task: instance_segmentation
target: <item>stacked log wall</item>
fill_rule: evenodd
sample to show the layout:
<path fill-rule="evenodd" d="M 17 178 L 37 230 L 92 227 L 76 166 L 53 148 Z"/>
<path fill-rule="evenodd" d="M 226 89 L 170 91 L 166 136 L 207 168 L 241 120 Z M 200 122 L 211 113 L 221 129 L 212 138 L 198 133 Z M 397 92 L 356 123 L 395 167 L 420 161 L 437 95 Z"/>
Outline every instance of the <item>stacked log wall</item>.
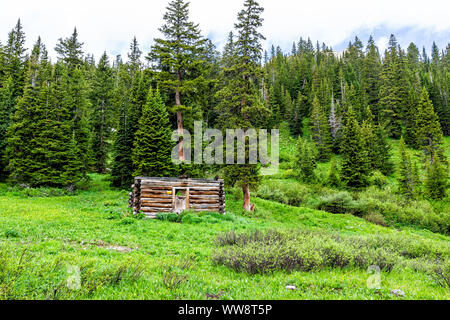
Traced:
<path fill-rule="evenodd" d="M 173 205 L 176 194 L 176 189 L 187 190 L 186 194 L 188 207 L 187 210 L 225 213 L 225 203 L 224 180 L 218 180 L 181 179 L 161 178 L 153 178 L 137 177 L 133 186 L 133 191 L 130 197 L 130 203 L 133 203 L 133 210 L 135 214 L 142 212 L 149 218 L 156 218 L 158 213 L 165 213 L 173 212 Z"/>

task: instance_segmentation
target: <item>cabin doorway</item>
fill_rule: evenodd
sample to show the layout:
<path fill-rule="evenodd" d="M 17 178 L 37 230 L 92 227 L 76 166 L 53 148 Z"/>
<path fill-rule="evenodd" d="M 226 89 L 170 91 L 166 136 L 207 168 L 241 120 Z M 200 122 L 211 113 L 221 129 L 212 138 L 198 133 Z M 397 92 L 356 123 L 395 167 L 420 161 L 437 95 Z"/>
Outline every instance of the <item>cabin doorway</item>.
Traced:
<path fill-rule="evenodd" d="M 189 188 L 173 188 L 173 212 L 179 214 L 188 209 L 189 209 Z"/>

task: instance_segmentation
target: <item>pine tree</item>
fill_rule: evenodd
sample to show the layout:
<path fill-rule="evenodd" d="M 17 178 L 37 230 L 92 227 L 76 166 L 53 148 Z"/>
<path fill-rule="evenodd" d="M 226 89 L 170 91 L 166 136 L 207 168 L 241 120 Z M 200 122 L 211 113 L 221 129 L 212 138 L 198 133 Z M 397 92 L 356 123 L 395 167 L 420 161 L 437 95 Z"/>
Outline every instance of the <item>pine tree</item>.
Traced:
<path fill-rule="evenodd" d="M 443 136 L 439 121 L 428 95 L 427 91 L 424 87 L 420 96 L 416 121 L 416 131 L 417 142 L 419 146 L 424 152 L 426 157 L 428 157 L 433 163 L 435 159 L 435 155 L 438 155 L 443 160 L 444 158 L 442 146 L 442 136 Z"/>
<path fill-rule="evenodd" d="M 15 104 L 13 84 L 13 80 L 10 75 L 0 86 L 0 181 L 2 181 L 7 177 L 7 173 L 6 169 L 7 163 L 6 151 L 7 143 L 7 130 L 11 123 L 11 119 L 13 112 Z"/>
<path fill-rule="evenodd" d="M 288 118 L 288 121 L 291 134 L 295 136 L 296 137 L 302 134 L 303 128 L 303 116 L 301 116 L 305 113 L 301 111 L 306 103 L 306 97 L 299 93 L 297 98 L 297 102 L 293 103 L 290 115 Z"/>
<path fill-rule="evenodd" d="M 356 189 L 364 187 L 368 185 L 368 177 L 370 173 L 370 169 L 368 163 L 367 151 L 365 150 L 360 127 L 358 124 L 355 113 L 351 105 L 349 107 L 343 133 L 343 138 L 341 148 L 343 159 L 341 173 L 341 180 L 350 188 L 356 188 Z"/>
<path fill-rule="evenodd" d="M 391 157 L 391 146 L 387 139 L 387 135 L 385 130 L 381 124 L 376 124 L 374 127 L 374 142 L 372 146 L 373 150 L 374 150 L 373 167 L 376 170 L 378 170 L 385 175 L 389 175 L 393 173 L 394 169 L 394 164 Z"/>
<path fill-rule="evenodd" d="M 114 85 L 111 68 L 109 64 L 109 58 L 105 52 L 99 61 L 94 78 L 92 97 L 93 111 L 91 123 L 92 131 L 91 154 L 94 170 L 99 173 L 105 173 L 107 164 L 110 145 L 111 128 L 115 110 L 113 109 L 112 96 L 112 90 Z"/>
<path fill-rule="evenodd" d="M 134 176 L 144 176 L 159 177 L 170 176 L 174 171 L 171 156 L 172 149 L 171 134 L 167 110 L 158 91 L 149 90 L 147 102 L 142 111 L 142 116 L 139 122 L 139 127 L 134 140 L 134 146 L 132 158 L 135 169 Z"/>
<path fill-rule="evenodd" d="M 82 164 L 76 153 L 76 146 L 72 133 L 72 120 L 70 110 L 67 101 L 68 71 L 64 65 L 56 64 L 53 68 L 47 58 L 45 47 L 39 41 L 34 47 L 29 64 L 29 68 L 24 95 L 19 101 L 12 123 L 8 130 L 8 143 L 7 152 L 9 163 L 10 179 L 16 183 L 24 183 L 34 186 L 52 186 L 56 187 L 73 186 L 81 177 L 81 168 Z"/>
<path fill-rule="evenodd" d="M 405 124 L 404 135 L 405 143 L 409 146 L 413 148 L 418 148 L 417 137 L 417 129 L 416 125 L 418 113 L 418 107 L 419 103 L 417 95 L 415 89 L 411 87 L 409 91 L 407 102 L 406 111 L 406 119 Z"/>
<path fill-rule="evenodd" d="M 448 176 L 448 167 L 440 160 L 438 154 L 433 157 L 435 159 L 434 162 L 428 163 L 427 167 L 425 185 L 427 195 L 432 199 L 437 200 L 443 199 L 447 196 Z"/>
<path fill-rule="evenodd" d="M 364 92 L 365 98 L 365 104 L 370 106 L 372 113 L 377 121 L 379 120 L 378 104 L 379 100 L 379 87 L 380 81 L 381 63 L 379 53 L 372 36 L 370 36 L 367 47 L 366 51 L 367 53 L 364 59 L 363 64 L 363 71 L 362 84 Z"/>
<path fill-rule="evenodd" d="M 406 75 L 404 65 L 404 58 L 401 51 L 398 50 L 395 37 L 392 34 L 389 43 L 389 49 L 385 54 L 385 58 L 383 65 L 381 77 L 380 98 L 380 104 L 381 108 L 380 113 L 380 118 L 391 137 L 397 138 L 401 136 L 404 117 L 404 107 L 406 103 L 407 95 Z"/>
<path fill-rule="evenodd" d="M 75 27 L 71 36 L 64 39 L 60 38 L 54 50 L 58 53 L 58 58 L 66 64 L 69 70 L 70 75 L 77 67 L 81 68 L 83 64 L 83 52 L 82 48 L 84 43 L 78 41 L 78 33 Z"/>
<path fill-rule="evenodd" d="M 299 137 L 298 142 L 298 151 L 297 160 L 296 164 L 299 176 L 302 180 L 306 182 L 310 182 L 314 181 L 315 177 L 314 171 L 317 167 L 317 158 L 318 152 L 314 144 L 306 140 Z"/>
<path fill-rule="evenodd" d="M 316 144 L 318 151 L 318 160 L 325 161 L 329 159 L 331 153 L 332 141 L 329 123 L 325 113 L 317 97 L 315 97 L 313 101 L 313 107 L 310 120 L 310 125 L 312 133 L 312 139 Z"/>
<path fill-rule="evenodd" d="M 142 52 L 139 48 L 139 45 L 137 40 L 135 36 L 130 45 L 130 51 L 128 54 L 128 59 L 129 59 L 128 63 L 130 76 L 133 77 L 135 76 L 136 72 L 140 71 L 142 67 L 142 63 L 140 59 Z"/>
<path fill-rule="evenodd" d="M 264 9 L 254 0 L 245 0 L 243 10 L 238 13 L 238 21 L 235 25 L 238 37 L 235 43 L 234 64 L 225 72 L 230 76 L 224 80 L 224 87 L 216 93 L 219 100 L 217 108 L 218 117 L 217 122 L 221 129 L 239 128 L 244 130 L 266 123 L 270 111 L 265 106 L 258 87 L 262 80 L 263 72 L 260 64 L 262 47 L 260 41 L 265 38 L 257 31 L 262 25 L 262 20 L 260 16 Z M 247 159 L 245 165 L 230 165 L 226 167 L 226 174 L 228 182 L 232 185 L 237 185 L 242 188 L 244 197 L 244 210 L 251 211 L 253 207 L 250 201 L 250 190 L 255 190 L 260 182 L 259 165 L 249 164 Z"/>
<path fill-rule="evenodd" d="M 13 87 L 13 96 L 15 103 L 21 97 L 24 89 L 25 84 L 26 70 L 26 64 L 27 58 L 25 44 L 25 36 L 22 25 L 20 19 L 19 19 L 15 27 L 11 31 L 8 35 L 8 40 L 6 44 L 4 49 L 5 53 L 5 71 L 6 75 L 12 77 Z"/>
<path fill-rule="evenodd" d="M 130 67 L 123 66 L 119 69 L 118 78 L 118 83 L 114 91 L 114 102 L 118 110 L 120 110 L 120 116 L 119 127 L 114 144 L 113 151 L 114 157 L 111 175 L 112 186 L 116 187 L 127 188 L 129 187 L 132 181 L 133 168 L 132 157 L 132 153 L 134 134 L 130 121 L 131 89 L 131 78 L 127 69 Z"/>
<path fill-rule="evenodd" d="M 205 41 L 200 35 L 200 31 L 197 25 L 189 21 L 189 3 L 182 0 L 174 0 L 169 3 L 164 17 L 165 23 L 159 30 L 164 35 L 164 39 L 159 38 L 154 40 L 155 44 L 152 49 L 148 57 L 149 60 L 155 63 L 154 67 L 158 72 L 157 76 L 159 81 L 158 83 L 161 90 L 167 90 L 175 98 L 169 102 L 174 103 L 174 107 L 168 109 L 176 113 L 177 117 L 177 127 L 180 135 L 179 146 L 179 157 L 180 161 L 184 161 L 183 140 L 181 136 L 183 133 L 183 114 L 190 112 L 193 107 L 188 105 L 188 96 L 194 94 L 196 85 L 204 81 L 203 73 L 205 66 L 205 61 L 201 58 L 203 54 Z"/>

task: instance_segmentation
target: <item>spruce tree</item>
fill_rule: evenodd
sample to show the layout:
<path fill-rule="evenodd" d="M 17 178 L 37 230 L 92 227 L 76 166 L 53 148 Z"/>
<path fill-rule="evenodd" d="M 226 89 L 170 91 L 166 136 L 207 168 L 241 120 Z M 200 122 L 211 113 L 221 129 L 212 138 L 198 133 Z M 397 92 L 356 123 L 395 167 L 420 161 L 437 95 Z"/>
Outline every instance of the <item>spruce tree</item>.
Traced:
<path fill-rule="evenodd" d="M 159 30 L 163 34 L 164 38 L 157 38 L 148 57 L 148 59 L 154 63 L 154 69 L 158 71 L 157 75 L 159 87 L 164 93 L 166 91 L 174 96 L 169 101 L 175 105 L 168 110 L 175 112 L 177 117 L 177 126 L 180 137 L 183 132 L 183 115 L 190 112 L 193 108 L 189 104 L 189 96 L 195 93 L 198 84 L 204 81 L 203 70 L 205 67 L 205 61 L 201 59 L 204 49 L 205 39 L 201 38 L 199 27 L 189 20 L 189 3 L 184 0 L 174 0 L 169 3 L 164 17 L 165 23 Z M 180 161 L 184 161 L 183 140 L 181 136 L 179 142 L 179 157 Z"/>
<path fill-rule="evenodd" d="M 416 131 L 417 142 L 419 146 L 424 152 L 425 156 L 429 158 L 432 163 L 435 159 L 435 155 L 438 155 L 443 161 L 444 157 L 442 146 L 443 142 L 442 140 L 443 136 L 439 121 L 432 104 L 429 98 L 427 90 L 423 88 L 420 96 L 416 121 Z"/>
<path fill-rule="evenodd" d="M 15 26 L 8 35 L 8 39 L 4 49 L 5 63 L 5 67 L 4 67 L 6 75 L 12 77 L 13 87 L 13 97 L 16 104 L 18 100 L 22 95 L 25 84 L 27 58 L 25 44 L 25 36 L 22 25 L 20 20 L 20 18 Z"/>
<path fill-rule="evenodd" d="M 379 87 L 380 81 L 381 63 L 379 53 L 372 36 L 370 36 L 367 47 L 366 52 L 367 52 L 363 62 L 363 71 L 362 84 L 364 92 L 366 105 L 369 105 L 372 113 L 377 121 L 379 120 L 379 112 L 378 108 L 379 96 Z"/>
<path fill-rule="evenodd" d="M 58 53 L 58 59 L 62 60 L 67 66 L 70 74 L 77 68 L 81 68 L 83 64 L 83 43 L 78 41 L 78 33 L 75 27 L 71 36 L 64 39 L 60 38 L 54 50 Z"/>
<path fill-rule="evenodd" d="M 11 123 L 11 119 L 13 112 L 15 104 L 13 83 L 13 79 L 10 75 L 0 86 L 0 181 L 2 181 L 7 177 L 7 173 L 6 169 L 7 163 L 6 151 L 7 143 L 7 130 Z"/>
<path fill-rule="evenodd" d="M 262 48 L 260 41 L 265 38 L 258 30 L 262 25 L 262 20 L 260 16 L 264 9 L 254 0 L 245 0 L 243 10 L 238 13 L 238 22 L 234 25 L 237 32 L 237 39 L 234 52 L 234 63 L 231 67 L 226 69 L 227 79 L 223 79 L 224 87 L 216 94 L 220 102 L 217 107 L 218 118 L 217 123 L 223 131 L 233 128 L 239 128 L 245 131 L 251 128 L 265 123 L 271 112 L 265 106 L 258 86 L 261 82 L 263 72 L 260 65 Z M 250 199 L 250 190 L 255 190 L 260 183 L 259 165 L 249 164 L 247 157 L 245 165 L 232 165 L 226 166 L 226 179 L 232 185 L 237 185 L 242 188 L 244 201 L 243 208 L 250 212 L 253 208 Z"/>
<path fill-rule="evenodd" d="M 117 85 L 114 92 L 114 102 L 118 110 L 120 110 L 120 116 L 119 127 L 114 144 L 113 151 L 114 159 L 111 174 L 111 182 L 114 187 L 128 188 L 132 181 L 133 168 L 132 159 L 132 153 L 134 134 L 130 121 L 131 89 L 131 78 L 127 70 L 127 66 L 122 66 L 119 71 L 118 77 L 119 77 Z"/>
<path fill-rule="evenodd" d="M 314 181 L 315 177 L 314 171 L 317 167 L 317 160 L 318 152 L 314 144 L 300 137 L 299 136 L 298 143 L 298 152 L 296 164 L 297 169 L 299 176 L 302 180 L 306 182 L 310 182 Z"/>
<path fill-rule="evenodd" d="M 389 43 L 389 49 L 385 54 L 381 76 L 380 98 L 379 102 L 381 106 L 380 115 L 381 122 L 382 122 L 390 135 L 395 138 L 399 138 L 402 132 L 402 127 L 404 119 L 404 107 L 406 103 L 408 86 L 406 84 L 406 77 L 404 61 L 405 59 L 399 51 L 395 37 L 392 34 Z"/>
<path fill-rule="evenodd" d="M 291 134 L 295 136 L 296 137 L 302 134 L 303 128 L 303 117 L 304 111 L 303 113 L 302 108 L 304 108 L 304 104 L 306 104 L 306 97 L 305 97 L 300 93 L 299 92 L 296 102 L 292 104 L 292 108 L 290 114 L 288 118 L 289 127 Z"/>
<path fill-rule="evenodd" d="M 105 51 L 99 61 L 94 78 L 92 93 L 92 98 L 93 110 L 91 122 L 92 129 L 91 146 L 91 154 L 94 170 L 99 173 L 105 173 L 107 165 L 110 145 L 111 130 L 113 126 L 114 112 L 112 97 L 112 90 L 114 85 L 111 68 L 109 64 L 109 59 Z"/>
<path fill-rule="evenodd" d="M 436 155 L 432 158 L 436 159 L 432 162 L 428 163 L 426 173 L 425 186 L 426 192 L 429 197 L 434 200 L 439 200 L 443 199 L 447 196 L 448 178 L 448 169 L 447 165 L 440 160 L 438 155 Z"/>
<path fill-rule="evenodd" d="M 316 144 L 318 151 L 318 159 L 321 161 L 327 161 L 330 157 L 332 145 L 331 132 L 327 117 L 317 97 L 315 97 L 313 101 L 313 106 L 311 115 L 310 120 L 310 125 L 312 133 L 312 139 Z"/>
<path fill-rule="evenodd" d="M 142 52 L 139 48 L 139 45 L 137 40 L 135 36 L 130 45 L 130 51 L 128 54 L 128 59 L 129 59 L 128 63 L 129 73 L 131 77 L 134 77 L 138 71 L 140 71 L 142 67 L 141 56 Z"/>
<path fill-rule="evenodd" d="M 341 178 L 347 187 L 358 189 L 368 185 L 368 177 L 370 174 L 369 162 L 366 149 L 365 150 L 360 127 L 357 121 L 355 113 L 351 105 L 349 107 L 345 123 L 341 148 L 343 159 L 341 173 Z"/>
<path fill-rule="evenodd" d="M 160 94 L 158 90 L 154 92 L 150 89 L 148 95 L 147 102 L 142 111 L 142 116 L 139 122 L 139 127 L 134 140 L 134 147 L 132 157 L 135 170 L 134 173 L 135 176 L 141 176 L 162 177 L 169 176 L 174 173 L 174 168 L 172 163 L 171 154 L 172 150 L 171 133 L 167 110 L 163 102 Z"/>

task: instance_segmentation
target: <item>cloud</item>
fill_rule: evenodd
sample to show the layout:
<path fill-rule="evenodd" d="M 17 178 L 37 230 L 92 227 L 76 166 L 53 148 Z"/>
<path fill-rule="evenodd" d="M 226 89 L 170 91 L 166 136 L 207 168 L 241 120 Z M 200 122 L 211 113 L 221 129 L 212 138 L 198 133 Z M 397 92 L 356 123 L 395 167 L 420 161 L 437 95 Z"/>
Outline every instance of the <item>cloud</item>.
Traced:
<path fill-rule="evenodd" d="M 422 0 L 380 0 L 376 1 L 340 0 L 305 1 L 293 0 L 260 0 L 260 4 L 265 7 L 263 32 L 267 39 L 265 45 L 267 49 L 271 44 L 279 45 L 285 50 L 290 50 L 293 41 L 309 37 L 314 41 L 319 40 L 340 51 L 359 32 L 364 35 L 377 33 L 376 41 L 381 45 L 389 34 L 400 30 L 404 38 L 397 37 L 400 43 L 414 41 L 419 41 L 418 46 L 430 46 L 433 38 L 438 39 L 441 49 L 449 40 L 450 31 L 449 6 L 448 1 L 440 0 L 430 0 L 426 2 Z M 0 39 L 5 42 L 9 31 L 20 17 L 23 23 L 27 38 L 27 46 L 30 47 L 40 34 L 54 58 L 53 50 L 58 38 L 70 36 L 74 26 L 78 28 L 80 38 L 85 44 L 84 51 L 93 53 L 97 59 L 106 50 L 112 56 L 121 53 L 125 58 L 131 38 L 136 35 L 144 53 L 149 51 L 153 38 L 160 36 L 158 29 L 162 24 L 167 0 L 130 0 L 126 1 L 106 0 L 90 0 L 66 1 L 44 0 L 37 1 L 25 0 L 3 2 L 0 14 Z M 223 45 L 236 20 L 237 12 L 242 9 L 243 0 L 191 0 L 191 20 L 199 24 L 204 35 L 209 35 L 220 49 Z M 427 35 L 424 40 L 423 34 Z"/>

